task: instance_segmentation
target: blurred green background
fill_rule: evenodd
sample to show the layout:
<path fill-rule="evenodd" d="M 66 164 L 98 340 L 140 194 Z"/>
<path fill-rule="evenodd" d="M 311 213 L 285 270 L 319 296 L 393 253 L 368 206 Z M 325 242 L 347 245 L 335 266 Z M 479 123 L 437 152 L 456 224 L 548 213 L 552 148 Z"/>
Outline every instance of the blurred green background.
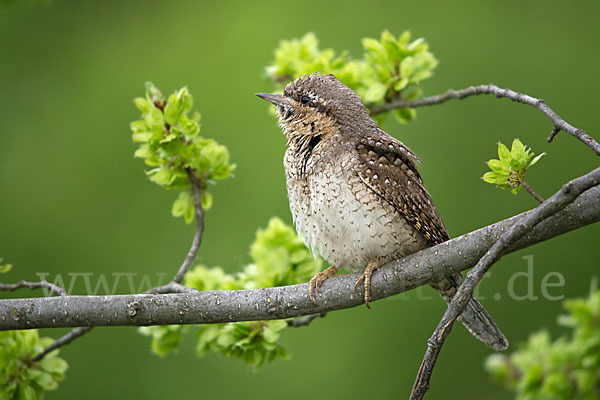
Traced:
<path fill-rule="evenodd" d="M 443 1 L 416 2 L 344 1 L 261 2 L 123 1 L 55 1 L 43 6 L 3 5 L 0 11 L 0 185 L 0 255 L 17 267 L 2 280 L 37 279 L 37 273 L 61 274 L 68 287 L 75 273 L 91 273 L 92 288 L 103 273 L 112 287 L 115 273 L 132 274 L 137 287 L 145 274 L 154 285 L 162 274 L 170 278 L 185 255 L 194 230 L 169 214 L 176 193 L 166 192 L 145 178 L 143 162 L 134 158 L 128 123 L 140 115 L 130 100 L 144 93 L 143 81 L 152 80 L 165 94 L 187 84 L 203 117 L 202 134 L 227 145 L 238 168 L 234 180 L 223 181 L 213 190 L 215 204 L 206 217 L 206 231 L 198 262 L 235 272 L 249 262 L 248 245 L 273 214 L 291 223 L 284 183 L 282 162 L 285 140 L 266 104 L 253 94 L 273 90 L 263 72 L 279 42 L 314 30 L 324 46 L 361 55 L 361 37 L 378 37 L 383 28 L 399 35 L 405 28 L 427 39 L 440 62 L 435 75 L 423 85 L 426 94 L 491 82 L 543 98 L 565 119 L 599 138 L 597 117 L 600 61 L 600 3 L 552 1 L 507 2 Z M 149 353 L 149 340 L 130 328 L 99 328 L 60 351 L 70 365 L 66 380 L 47 399 L 172 398 L 187 396 L 258 399 L 280 397 L 295 399 L 335 397 L 356 398 L 406 398 L 430 335 L 445 307 L 433 290 L 428 289 L 376 302 L 372 312 L 363 307 L 333 313 L 305 328 L 285 331 L 282 341 L 294 357 L 266 365 L 257 374 L 245 370 L 241 362 L 211 356 L 196 358 L 193 337 L 186 337 L 178 353 L 162 359 Z M 528 182 L 543 196 L 549 196 L 567 180 L 598 166 L 597 156 L 564 132 L 551 145 L 545 141 L 552 125 L 538 110 L 491 97 L 479 97 L 419 110 L 416 122 L 401 126 L 390 117 L 385 129 L 415 150 L 425 162 L 421 172 L 453 237 L 536 206 L 535 201 L 524 192 L 515 196 L 480 181 L 486 159 L 496 158 L 496 142 L 517 138 L 548 156 L 528 173 Z M 558 270 L 567 282 L 563 288 L 550 288 L 550 295 L 571 297 L 584 296 L 598 268 L 600 226 L 591 226 L 503 258 L 480 287 L 482 301 L 515 347 L 533 331 L 545 326 L 556 336 L 566 332 L 554 324 L 561 302 L 543 299 L 540 287 L 544 275 Z M 489 380 L 482 363 L 490 351 L 458 325 L 444 347 L 434 375 L 430 399 L 508 399 L 511 394 Z M 531 282 L 536 301 L 510 299 L 508 285 L 511 275 L 527 269 L 526 255 L 533 255 L 534 270 Z M 522 296 L 528 290 L 525 278 L 517 278 L 514 291 Z M 80 276 L 72 287 L 72 293 L 85 293 L 85 284 Z M 130 292 L 125 277 L 117 291 Z M 66 331 L 44 331 L 56 337 Z"/>

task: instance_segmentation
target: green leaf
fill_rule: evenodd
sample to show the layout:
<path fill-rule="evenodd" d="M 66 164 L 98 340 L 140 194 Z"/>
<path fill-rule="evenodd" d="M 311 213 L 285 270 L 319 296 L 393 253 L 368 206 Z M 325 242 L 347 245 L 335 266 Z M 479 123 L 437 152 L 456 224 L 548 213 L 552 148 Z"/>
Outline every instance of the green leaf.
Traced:
<path fill-rule="evenodd" d="M 149 171 L 150 179 L 154 182 L 162 186 L 166 186 L 173 182 L 175 178 L 175 175 L 173 170 L 167 167 L 162 167 L 157 169 Z"/>
<path fill-rule="evenodd" d="M 498 185 L 502 184 L 506 182 L 506 176 L 503 174 L 496 172 L 488 172 L 483 175 L 483 179 L 485 182 L 494 184 Z"/>
<path fill-rule="evenodd" d="M 403 59 L 400 64 L 400 77 L 409 77 L 413 73 L 415 66 L 415 60 L 414 58 L 409 56 Z"/>
<path fill-rule="evenodd" d="M 52 376 L 52 375 L 46 372 L 37 370 L 29 370 L 29 376 L 33 378 L 33 381 L 43 389 L 46 390 L 53 390 L 58 387 L 58 383 Z"/>
<path fill-rule="evenodd" d="M 164 137 L 159 143 L 161 144 L 165 144 L 170 142 L 177 138 L 177 135 L 173 133 L 171 133 Z"/>
<path fill-rule="evenodd" d="M 190 197 L 189 193 L 185 192 L 181 192 L 176 200 L 174 201 L 171 212 L 174 217 L 183 216 L 190 204 Z"/>
<path fill-rule="evenodd" d="M 154 105 L 151 102 L 144 98 L 139 97 L 134 99 L 135 106 L 141 111 L 144 113 L 146 113 L 150 112 L 153 107 L 154 109 Z"/>
<path fill-rule="evenodd" d="M 142 144 L 134 153 L 134 157 L 139 158 L 146 158 L 152 156 L 152 153 L 149 146 L 146 144 Z"/>
<path fill-rule="evenodd" d="M 145 120 L 138 120 L 130 123 L 130 128 L 134 133 L 147 131 L 150 129 L 146 123 Z"/>
<path fill-rule="evenodd" d="M 518 139 L 514 139 L 512 144 L 511 153 L 512 158 L 518 160 L 524 158 L 525 148 L 522 142 Z"/>
<path fill-rule="evenodd" d="M 192 202 L 192 205 L 187 208 L 186 209 L 184 215 L 184 219 L 187 224 L 189 224 L 194 221 L 195 215 L 195 207 Z"/>
<path fill-rule="evenodd" d="M 209 210 L 212 206 L 213 202 L 213 198 L 211 193 L 205 191 L 204 193 L 203 191 L 201 198 L 202 208 L 205 210 Z"/>
<path fill-rule="evenodd" d="M 394 84 L 393 88 L 396 92 L 400 92 L 406 88 L 410 82 L 411 81 L 407 78 L 401 78 Z M 410 109 L 413 110 L 415 109 Z"/>
<path fill-rule="evenodd" d="M 535 157 L 529 162 L 528 167 L 532 166 L 538 162 L 541 158 L 543 156 L 547 154 L 544 152 Z"/>
<path fill-rule="evenodd" d="M 498 143 L 498 155 L 501 161 L 505 163 L 510 163 L 511 157 L 511 153 L 505 145 L 501 143 Z"/>
<path fill-rule="evenodd" d="M 374 103 L 379 101 L 383 99 L 387 90 L 387 86 L 379 82 L 375 82 L 369 86 L 363 100 L 367 103 Z"/>
<path fill-rule="evenodd" d="M 37 400 L 38 398 L 37 393 L 33 387 L 28 383 L 21 383 L 18 387 L 18 395 L 19 400 Z"/>
<path fill-rule="evenodd" d="M 160 101 L 164 100 L 164 97 L 160 91 L 154 86 L 152 82 L 145 82 L 146 90 L 147 95 L 150 96 L 151 100 L 154 101 Z"/>
<path fill-rule="evenodd" d="M 164 118 L 163 114 L 161 110 L 157 108 L 152 108 L 148 113 L 144 114 L 145 122 L 147 123 L 150 128 L 162 128 L 164 125 Z"/>
<path fill-rule="evenodd" d="M 506 173 L 510 172 L 510 166 L 500 160 L 492 159 L 487 162 L 487 164 L 493 171 L 501 173 Z"/>
<path fill-rule="evenodd" d="M 134 142 L 146 142 L 153 137 L 153 132 L 135 132 L 137 133 L 133 133 L 132 138 Z"/>
<path fill-rule="evenodd" d="M 263 331 L 263 337 L 267 342 L 272 343 L 276 343 L 279 338 L 279 334 L 271 329 L 267 326 Z"/>
<path fill-rule="evenodd" d="M 177 123 L 182 111 L 178 104 L 169 101 L 166 105 L 164 109 L 164 116 L 165 122 L 171 125 L 175 125 Z"/>
<path fill-rule="evenodd" d="M 61 375 L 65 373 L 68 367 L 68 365 L 65 360 L 57 357 L 45 357 L 40 361 L 40 365 L 42 369 L 46 371 L 55 375 Z"/>
<path fill-rule="evenodd" d="M 364 49 L 370 52 L 376 53 L 382 56 L 385 54 L 385 50 L 383 46 L 378 40 L 370 38 L 366 38 L 362 39 L 362 44 Z"/>
<path fill-rule="evenodd" d="M 416 115 L 416 111 L 412 108 L 401 108 L 393 110 L 393 113 L 397 120 L 401 123 L 406 123 L 410 122 L 414 119 Z"/>
<path fill-rule="evenodd" d="M 3 264 L 5 265 L 0 265 L 0 274 L 3 274 L 9 272 L 13 267 L 13 265 L 9 264 Z M 0 259 L 0 262 L 2 262 L 2 259 Z"/>

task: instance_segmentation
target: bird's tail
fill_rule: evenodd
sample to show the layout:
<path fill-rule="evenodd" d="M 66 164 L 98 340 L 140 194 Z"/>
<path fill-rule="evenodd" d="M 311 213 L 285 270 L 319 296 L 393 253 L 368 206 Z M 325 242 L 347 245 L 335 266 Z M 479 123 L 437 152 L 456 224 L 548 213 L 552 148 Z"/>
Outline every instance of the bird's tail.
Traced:
<path fill-rule="evenodd" d="M 458 318 L 471 334 L 476 338 L 498 351 L 507 349 L 508 345 L 508 341 L 499 328 L 478 300 L 471 298 L 465 309 Z M 444 280 L 435 283 L 431 286 L 439 290 L 445 301 L 449 304 L 463 280 L 461 274 L 457 273 Z"/>

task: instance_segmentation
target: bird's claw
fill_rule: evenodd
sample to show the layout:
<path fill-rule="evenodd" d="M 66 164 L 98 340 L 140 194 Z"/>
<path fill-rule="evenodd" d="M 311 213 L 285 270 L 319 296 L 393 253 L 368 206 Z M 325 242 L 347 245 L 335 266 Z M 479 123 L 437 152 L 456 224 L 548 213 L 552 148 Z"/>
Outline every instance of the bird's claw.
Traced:
<path fill-rule="evenodd" d="M 366 268 L 365 269 L 357 281 L 354 288 L 356 292 L 360 292 L 360 287 L 362 282 L 364 281 L 364 298 L 365 304 L 367 308 L 372 309 L 370 305 L 371 296 L 370 295 L 370 276 L 372 275 L 372 271 L 368 272 Z"/>
<path fill-rule="evenodd" d="M 360 285 L 364 280 L 364 298 L 365 304 L 367 308 L 372 309 L 370 305 L 371 295 L 371 279 L 373 272 L 379 268 L 382 265 L 379 259 L 372 259 L 367 265 L 358 279 L 355 285 L 355 291 L 360 292 Z"/>
<path fill-rule="evenodd" d="M 321 294 L 320 288 L 323 282 L 327 279 L 336 275 L 338 268 L 334 266 L 331 266 L 324 271 L 320 272 L 313 276 L 309 283 L 309 297 L 311 301 L 314 305 L 318 305 L 316 298 L 315 291 Z"/>

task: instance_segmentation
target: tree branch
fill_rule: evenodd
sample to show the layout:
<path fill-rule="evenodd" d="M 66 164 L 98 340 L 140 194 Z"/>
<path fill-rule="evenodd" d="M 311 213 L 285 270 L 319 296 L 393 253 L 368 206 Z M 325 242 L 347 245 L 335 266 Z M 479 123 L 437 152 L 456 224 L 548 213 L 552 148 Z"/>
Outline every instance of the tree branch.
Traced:
<path fill-rule="evenodd" d="M 172 282 L 180 284 L 185 274 L 192 264 L 196 256 L 202 241 L 204 226 L 204 215 L 201 200 L 202 193 L 201 192 L 201 186 L 197 178 L 194 174 L 192 169 L 188 167 L 186 171 L 191 184 L 194 197 L 194 202 L 196 218 L 196 230 L 191 247 L 184 261 L 180 267 Z"/>
<path fill-rule="evenodd" d="M 364 297 L 354 292 L 354 284 L 359 274 L 351 274 L 329 279 L 324 282 L 319 306 L 315 306 L 308 297 L 308 284 L 252 290 L 210 291 L 170 294 L 152 294 L 97 296 L 76 296 L 45 298 L 0 300 L 0 330 L 9 330 L 38 328 L 92 326 L 135 326 L 181 324 L 199 324 L 291 318 L 358 306 L 364 302 Z M 391 296 L 441 279 L 453 273 L 473 266 L 504 232 L 533 210 L 475 231 L 385 265 L 373 275 L 372 288 L 373 300 Z M 510 246 L 506 252 L 512 252 L 600 220 L 600 187 L 595 187 L 580 195 L 575 202 L 541 223 L 518 241 Z"/>
<path fill-rule="evenodd" d="M 40 361 L 44 357 L 51 352 L 59 348 L 72 342 L 72 341 L 88 332 L 93 328 L 89 327 L 79 327 L 73 329 L 68 333 L 57 339 L 51 344 L 41 352 L 35 356 L 32 360 L 34 362 Z"/>
<path fill-rule="evenodd" d="M 521 184 L 525 190 L 533 196 L 539 203 L 543 203 L 544 201 L 544 199 L 540 196 L 524 181 Z"/>
<path fill-rule="evenodd" d="M 562 130 L 570 134 L 578 139 L 593 150 L 598 155 L 600 155 L 600 144 L 585 132 L 581 129 L 576 128 L 568 123 L 549 107 L 544 100 L 532 97 L 509 89 L 500 88 L 493 84 L 472 86 L 459 90 L 449 90 L 442 94 L 409 101 L 405 100 L 397 100 L 381 105 L 369 107 L 372 115 L 377 114 L 399 108 L 415 108 L 417 107 L 441 104 L 452 99 L 462 99 L 470 96 L 484 94 L 492 94 L 499 98 L 507 98 L 517 102 L 535 107 L 544 113 L 553 123 L 553 128 L 547 140 L 551 142 L 558 133 Z"/>
<path fill-rule="evenodd" d="M 293 327 L 301 327 L 310 325 L 311 322 L 317 318 L 321 317 L 322 318 L 326 316 L 326 313 L 320 313 L 318 314 L 314 314 L 301 317 L 292 319 L 287 321 L 288 326 Z"/>
<path fill-rule="evenodd" d="M 414 384 L 410 399 L 419 400 L 423 398 L 429 387 L 429 381 L 443 343 L 450 332 L 455 321 L 465 308 L 472 296 L 475 288 L 495 262 L 503 256 L 508 248 L 546 219 L 556 214 L 577 199 L 580 194 L 600 184 L 600 167 L 589 173 L 567 183 L 555 194 L 535 209 L 521 217 L 505 232 L 499 238 L 479 260 L 473 269 L 468 273 L 466 278 L 451 301 L 443 317 L 428 342 L 428 347 Z"/>
<path fill-rule="evenodd" d="M 22 280 L 18 282 L 13 284 L 8 284 L 0 283 L 0 291 L 14 291 L 23 288 L 38 289 L 40 288 L 47 289 L 60 296 L 63 296 L 67 295 L 66 291 L 62 288 L 52 283 L 46 281 L 32 282 Z"/>
<path fill-rule="evenodd" d="M 156 294 L 177 293 L 182 293 L 197 292 L 197 289 L 191 288 L 175 282 L 171 282 L 165 285 L 156 287 L 149 290 L 144 293 L 149 294 Z"/>

